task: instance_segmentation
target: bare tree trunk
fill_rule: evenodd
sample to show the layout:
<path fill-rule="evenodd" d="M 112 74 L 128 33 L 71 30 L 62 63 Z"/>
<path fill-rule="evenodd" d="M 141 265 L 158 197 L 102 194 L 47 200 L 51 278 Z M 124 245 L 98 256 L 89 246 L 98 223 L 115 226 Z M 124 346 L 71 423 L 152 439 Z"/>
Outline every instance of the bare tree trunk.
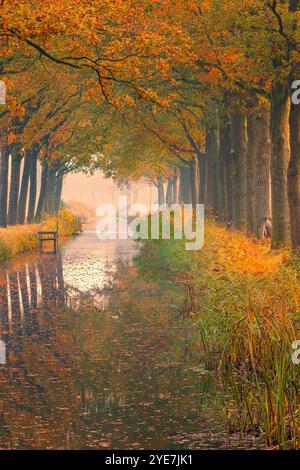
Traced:
<path fill-rule="evenodd" d="M 229 123 L 228 125 L 224 130 L 226 129 L 227 141 L 228 142 L 226 150 L 225 169 L 225 175 L 226 197 L 226 209 L 225 218 L 227 223 L 232 224 L 233 222 L 233 188 L 234 184 L 233 177 L 233 158 L 231 150 L 232 147 L 231 142 L 231 127 Z"/>
<path fill-rule="evenodd" d="M 207 160 L 206 155 L 202 155 L 198 157 L 198 161 L 199 173 L 198 171 L 199 179 L 199 188 L 198 192 L 199 198 L 199 203 L 204 205 L 206 204 L 207 184 Z"/>
<path fill-rule="evenodd" d="M 212 134 L 210 129 L 206 129 L 206 160 L 205 177 L 206 181 L 205 190 L 206 190 L 205 195 L 205 201 L 206 207 L 210 209 L 213 208 L 214 203 L 213 198 L 213 167 L 212 144 Z"/>
<path fill-rule="evenodd" d="M 190 165 L 190 173 L 191 181 L 190 179 L 191 195 L 191 200 L 193 209 L 196 209 L 196 205 L 198 201 L 198 191 L 197 193 L 198 187 L 197 162 L 197 158 L 194 156 L 191 161 L 189 167 Z"/>
<path fill-rule="evenodd" d="M 186 166 L 180 168 L 180 203 L 189 204 L 193 203 L 192 202 L 191 189 L 191 179 L 190 170 L 189 166 L 184 165 Z"/>
<path fill-rule="evenodd" d="M 168 179 L 167 184 L 166 199 L 166 203 L 170 205 L 171 203 L 172 205 L 173 197 L 173 187 L 172 180 L 170 179 Z"/>
<path fill-rule="evenodd" d="M 18 206 L 20 186 L 20 173 L 22 157 L 21 153 L 18 151 L 11 155 L 11 167 L 10 190 L 9 202 L 8 217 L 8 224 L 13 225 L 17 224 L 18 218 Z"/>
<path fill-rule="evenodd" d="M 224 122 L 220 128 L 220 136 L 219 159 L 219 168 L 218 172 L 219 176 L 219 187 L 220 185 L 219 194 L 219 201 L 218 214 L 223 221 L 227 220 L 228 212 L 228 205 L 227 182 L 227 171 L 228 159 L 231 159 L 231 155 L 230 152 L 231 148 L 230 139 L 230 126 L 228 122 Z"/>
<path fill-rule="evenodd" d="M 37 156 L 38 152 L 36 148 L 35 151 L 32 155 L 30 171 L 30 183 L 29 198 L 28 211 L 28 215 L 27 219 L 28 223 L 32 223 L 34 222 L 35 210 L 36 203 L 37 183 Z"/>
<path fill-rule="evenodd" d="M 257 113 L 254 111 L 249 114 L 247 121 L 247 138 L 248 142 L 247 157 L 247 204 L 246 219 L 247 231 L 248 235 L 254 235 L 255 230 L 256 210 L 256 202 L 255 198 L 256 194 L 256 160 L 257 154 L 256 125 L 256 121 Z"/>
<path fill-rule="evenodd" d="M 244 113 L 234 113 L 231 117 L 231 131 L 232 145 L 233 167 L 233 225 L 239 229 L 244 226 L 246 219 L 246 168 L 247 150 L 246 127 L 246 121 Z"/>
<path fill-rule="evenodd" d="M 55 169 L 51 168 L 50 168 L 48 172 L 47 185 L 46 191 L 45 206 L 45 213 L 51 215 L 53 215 L 55 211 L 55 192 L 56 180 L 55 182 L 56 173 Z"/>
<path fill-rule="evenodd" d="M 60 210 L 62 193 L 63 183 L 63 177 L 58 175 L 56 183 L 55 198 L 55 214 L 58 215 Z"/>
<path fill-rule="evenodd" d="M 177 202 L 178 204 L 178 175 L 176 175 L 173 177 L 172 184 L 172 188 L 173 198 L 172 202 L 176 204 Z"/>
<path fill-rule="evenodd" d="M 28 195 L 29 181 L 31 161 L 31 151 L 27 151 L 25 156 L 24 163 L 23 173 L 22 178 L 20 194 L 19 196 L 18 221 L 19 224 L 24 224 L 26 219 L 26 212 Z"/>
<path fill-rule="evenodd" d="M 219 170 L 220 172 L 219 162 L 220 142 L 219 129 L 218 122 L 215 126 L 211 132 L 211 145 L 212 169 L 211 180 L 212 206 L 214 210 L 215 215 L 219 214 L 221 203 L 221 196 L 220 179 L 220 175 Z"/>
<path fill-rule="evenodd" d="M 48 165 L 45 161 L 42 165 L 42 169 L 41 182 L 40 191 L 35 217 L 35 221 L 38 222 L 41 220 L 44 208 L 45 199 L 46 195 L 47 182 L 48 176 Z"/>
<path fill-rule="evenodd" d="M 165 201 L 164 194 L 163 180 L 161 176 L 160 175 L 157 179 L 158 198 L 158 204 L 160 205 L 164 204 Z"/>
<path fill-rule="evenodd" d="M 255 216 L 254 230 L 254 234 L 257 238 L 261 239 L 263 236 L 264 225 L 267 218 L 271 218 L 270 182 L 270 167 L 271 151 L 270 128 L 270 114 L 268 109 L 262 109 L 261 112 L 256 115 L 255 129 L 255 135 L 257 143 L 256 150 L 256 190 L 254 199 L 255 203 L 255 208 L 254 212 Z"/>
<path fill-rule="evenodd" d="M 231 133 L 230 124 L 228 116 L 224 118 L 224 122 L 220 128 L 220 172 L 222 172 L 220 184 L 221 184 L 221 196 L 223 200 L 222 204 L 223 212 L 223 221 L 227 221 L 232 220 L 232 173 L 229 174 L 229 165 L 232 160 L 231 151 Z"/>
<path fill-rule="evenodd" d="M 272 91 L 271 108 L 271 165 L 272 187 L 272 247 L 275 249 L 290 242 L 290 227 L 287 182 L 287 176 L 290 154 L 289 131 L 289 116 L 290 108 L 288 87 L 285 81 L 276 81 L 273 85 Z"/>
<path fill-rule="evenodd" d="M 7 220 L 8 188 L 8 180 L 9 158 L 9 147 L 5 147 L 1 149 L 0 162 L 0 227 L 7 228 Z"/>
<path fill-rule="evenodd" d="M 288 170 L 288 193 L 291 227 L 291 240 L 293 249 L 300 250 L 300 105 L 294 104 L 291 102 L 290 116 L 289 120 L 290 132 L 290 160 Z M 297 78 L 291 74 L 289 82 L 290 80 L 290 84 Z"/>

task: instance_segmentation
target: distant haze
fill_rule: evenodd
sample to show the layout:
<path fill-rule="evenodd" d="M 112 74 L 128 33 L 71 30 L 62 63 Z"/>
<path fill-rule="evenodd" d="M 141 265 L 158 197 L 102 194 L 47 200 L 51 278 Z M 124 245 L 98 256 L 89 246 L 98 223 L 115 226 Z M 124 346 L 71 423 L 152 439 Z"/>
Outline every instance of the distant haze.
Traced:
<path fill-rule="evenodd" d="M 82 202 L 89 205 L 95 210 L 102 203 L 113 203 L 117 208 L 120 195 L 127 195 L 129 204 L 138 203 L 144 204 L 150 207 L 150 203 L 157 203 L 157 192 L 154 186 L 150 187 L 146 182 L 131 183 L 129 189 L 126 188 L 121 190 L 113 180 L 104 178 L 102 173 L 99 172 L 92 176 L 88 176 L 81 173 L 67 175 L 64 182 L 63 195 L 63 201 L 67 203 L 69 201 L 75 201 Z"/>

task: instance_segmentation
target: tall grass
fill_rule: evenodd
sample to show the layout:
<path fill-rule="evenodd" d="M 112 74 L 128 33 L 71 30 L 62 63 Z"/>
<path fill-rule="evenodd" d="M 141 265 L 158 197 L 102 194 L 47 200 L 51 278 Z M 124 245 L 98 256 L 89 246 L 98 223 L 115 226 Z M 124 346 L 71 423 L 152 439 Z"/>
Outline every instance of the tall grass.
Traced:
<path fill-rule="evenodd" d="M 59 235 L 63 237 L 72 235 L 78 232 L 81 226 L 80 221 L 65 209 L 60 210 L 59 219 L 53 218 L 48 218 L 41 224 L 31 224 L 11 226 L 6 229 L 0 229 L 0 261 L 2 260 L 9 259 L 20 253 L 37 248 L 38 244 L 38 231 L 43 230 L 56 230 L 57 219 L 58 221 L 59 231 Z"/>
<path fill-rule="evenodd" d="M 290 258 L 286 252 L 272 253 L 268 244 L 262 244 L 248 239 L 239 233 L 228 232 L 209 223 L 206 227 L 206 240 L 203 250 L 193 253 L 185 252 L 182 241 L 170 241 L 146 242 L 140 263 L 142 266 L 145 260 L 145 252 L 148 253 L 148 261 L 158 269 L 161 265 L 164 277 L 181 283 L 188 282 L 191 287 L 188 294 L 194 297 L 189 303 L 191 307 L 189 322 L 193 323 L 195 334 L 191 340 L 194 350 L 216 374 L 220 374 L 226 387 L 232 396 L 231 404 L 228 408 L 228 424 L 230 429 L 258 433 L 264 437 L 267 447 L 284 449 L 300 447 L 300 366 L 294 365 L 291 359 L 293 341 L 300 337 L 300 262 L 298 257 Z M 183 304 L 186 296 L 183 289 Z"/>

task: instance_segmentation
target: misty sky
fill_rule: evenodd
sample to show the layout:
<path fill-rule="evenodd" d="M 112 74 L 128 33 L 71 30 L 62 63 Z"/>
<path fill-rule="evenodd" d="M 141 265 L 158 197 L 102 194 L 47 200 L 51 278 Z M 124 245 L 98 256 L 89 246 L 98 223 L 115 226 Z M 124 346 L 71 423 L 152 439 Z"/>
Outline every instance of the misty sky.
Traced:
<path fill-rule="evenodd" d="M 88 176 L 81 173 L 77 174 L 70 174 L 65 178 L 63 192 L 63 199 L 65 202 L 72 201 L 77 201 L 86 203 L 96 209 L 101 202 L 118 204 L 118 198 L 121 192 L 113 180 L 104 178 L 101 172 L 99 172 L 92 176 Z M 142 182 L 137 183 L 132 183 L 130 188 L 127 192 L 130 204 L 138 202 L 148 206 L 150 202 L 150 186 Z M 157 202 L 156 188 L 152 186 L 151 193 L 151 202 L 153 203 Z M 126 190 L 121 193 L 126 195 Z"/>

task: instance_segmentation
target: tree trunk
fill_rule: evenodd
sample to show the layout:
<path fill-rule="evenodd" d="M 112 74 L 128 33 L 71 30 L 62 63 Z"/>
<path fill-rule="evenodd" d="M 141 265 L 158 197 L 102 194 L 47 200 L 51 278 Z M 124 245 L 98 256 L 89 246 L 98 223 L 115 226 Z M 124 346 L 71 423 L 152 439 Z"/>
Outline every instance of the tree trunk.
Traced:
<path fill-rule="evenodd" d="M 254 212 L 255 216 L 254 227 L 254 235 L 259 239 L 263 238 L 263 234 L 265 219 L 271 218 L 270 182 L 270 166 L 271 150 L 270 127 L 270 114 L 268 109 L 262 109 L 261 112 L 256 115 L 255 130 L 255 135 L 257 143 L 256 148 L 256 190 L 254 199 L 255 203 L 255 208 Z"/>
<path fill-rule="evenodd" d="M 290 242 L 290 232 L 289 211 L 287 185 L 287 174 L 290 155 L 289 132 L 289 114 L 290 108 L 288 87 L 286 82 L 276 81 L 273 85 L 272 91 L 271 108 L 271 165 L 272 187 L 272 247 L 275 249 Z"/>
<path fill-rule="evenodd" d="M 190 170 L 189 166 L 184 165 L 186 166 L 180 168 L 180 203 L 187 204 L 191 204 L 192 202 L 191 189 L 191 181 Z"/>
<path fill-rule="evenodd" d="M 228 117 L 226 117 L 220 128 L 220 144 L 219 159 L 220 171 L 219 169 L 220 177 L 220 199 L 221 207 L 223 210 L 223 222 L 227 221 L 232 220 L 232 175 L 230 171 L 229 165 L 232 159 L 231 152 L 231 136 L 230 123 Z"/>
<path fill-rule="evenodd" d="M 160 205 L 164 204 L 164 190 L 162 177 L 158 177 L 157 180 L 158 198 L 158 204 Z"/>
<path fill-rule="evenodd" d="M 219 218 L 224 221 L 227 219 L 228 207 L 227 209 L 228 203 L 226 177 L 226 172 L 228 160 L 231 158 L 230 149 L 231 151 L 230 140 L 230 127 L 228 123 L 224 122 L 220 128 L 220 141 L 219 152 L 218 167 L 219 165 L 218 174 L 219 193 L 218 214 Z"/>
<path fill-rule="evenodd" d="M 205 178 L 206 182 L 205 189 L 205 202 L 206 206 L 209 210 L 213 208 L 213 164 L 212 159 L 213 161 L 212 146 L 212 134 L 210 129 L 206 129 L 206 159 Z"/>
<path fill-rule="evenodd" d="M 193 209 L 196 209 L 196 205 L 198 201 L 198 175 L 197 162 L 197 158 L 195 157 L 194 156 L 189 165 L 190 167 L 190 175 L 191 181 L 190 179 L 191 195 L 191 201 Z"/>
<path fill-rule="evenodd" d="M 198 157 L 198 164 L 199 170 L 198 174 L 199 178 L 199 183 L 198 194 L 199 200 L 198 200 L 200 204 L 206 204 L 207 184 L 207 160 L 206 155 L 202 155 Z"/>
<path fill-rule="evenodd" d="M 35 221 L 38 222 L 41 220 L 43 212 L 46 194 L 47 183 L 48 175 L 48 165 L 45 161 L 42 165 L 42 170 L 41 181 L 40 192 L 37 206 L 36 210 Z"/>
<path fill-rule="evenodd" d="M 29 198 L 28 211 L 28 215 L 27 219 L 28 223 L 32 223 L 34 222 L 35 210 L 36 203 L 37 183 L 37 157 L 38 153 L 37 148 L 33 154 L 32 154 L 30 170 L 30 183 Z"/>
<path fill-rule="evenodd" d="M 19 224 L 24 224 L 26 219 L 26 212 L 28 195 L 29 181 L 31 161 L 31 153 L 29 150 L 25 155 L 23 173 L 22 178 L 20 194 L 19 196 L 18 221 Z"/>
<path fill-rule="evenodd" d="M 51 215 L 53 215 L 55 211 L 55 183 L 56 183 L 55 179 L 56 173 L 54 169 L 50 168 L 48 172 L 47 185 L 46 191 L 45 208 L 45 213 Z"/>
<path fill-rule="evenodd" d="M 166 199 L 166 203 L 170 205 L 171 203 L 172 205 L 173 197 L 173 189 L 172 180 L 170 179 L 168 179 L 167 184 Z"/>
<path fill-rule="evenodd" d="M 20 173 L 22 157 L 21 152 L 17 152 L 11 156 L 11 167 L 10 190 L 9 202 L 8 217 L 8 224 L 13 225 L 17 224 L 18 218 L 18 208 L 20 185 Z"/>
<path fill-rule="evenodd" d="M 225 161 L 225 175 L 226 197 L 226 211 L 225 218 L 227 223 L 232 224 L 233 222 L 233 188 L 234 184 L 233 169 L 233 157 L 231 149 L 232 145 L 231 144 L 231 130 L 230 125 L 227 129 L 228 144 L 226 160 Z"/>
<path fill-rule="evenodd" d="M 300 106 L 291 102 L 290 116 L 289 120 L 290 132 L 290 160 L 288 170 L 288 193 L 290 216 L 291 236 L 292 248 L 300 251 Z M 297 78 L 292 75 L 290 77 L 290 84 Z"/>
<path fill-rule="evenodd" d="M 61 200 L 63 184 L 63 177 L 59 176 L 58 178 L 57 176 L 55 195 L 55 214 L 58 215 L 59 213 L 60 208 L 61 204 Z"/>
<path fill-rule="evenodd" d="M 211 172 L 212 170 L 211 177 L 211 188 L 212 206 L 214 210 L 214 215 L 218 214 L 221 205 L 220 178 L 219 169 L 220 171 L 219 164 L 220 138 L 219 133 L 219 128 L 217 123 L 215 127 L 211 130 L 211 155 L 212 159 L 211 161 L 212 165 Z"/>
<path fill-rule="evenodd" d="M 234 113 L 231 117 L 231 133 L 232 145 L 233 167 L 233 225 L 239 229 L 244 226 L 246 219 L 246 167 L 247 151 L 246 128 L 246 122 L 245 115 L 241 113 Z"/>
<path fill-rule="evenodd" d="M 8 180 L 9 158 L 9 151 L 8 147 L 4 147 L 1 151 L 0 162 L 0 227 L 7 228 L 7 211 L 8 189 Z"/>
<path fill-rule="evenodd" d="M 173 177 L 172 184 L 172 188 L 173 198 L 172 202 L 176 204 L 177 202 L 178 204 L 178 175 L 176 175 Z"/>
<path fill-rule="evenodd" d="M 201 204 L 201 198 L 202 194 L 201 193 L 201 181 L 203 168 L 202 167 L 202 160 L 203 155 L 199 154 L 197 156 L 197 203 L 200 204 Z"/>
<path fill-rule="evenodd" d="M 249 114 L 247 121 L 247 138 L 248 142 L 247 155 L 247 207 L 246 216 L 247 234 L 253 236 L 255 232 L 256 210 L 256 161 L 257 155 L 256 124 L 257 113 L 254 111 Z"/>

